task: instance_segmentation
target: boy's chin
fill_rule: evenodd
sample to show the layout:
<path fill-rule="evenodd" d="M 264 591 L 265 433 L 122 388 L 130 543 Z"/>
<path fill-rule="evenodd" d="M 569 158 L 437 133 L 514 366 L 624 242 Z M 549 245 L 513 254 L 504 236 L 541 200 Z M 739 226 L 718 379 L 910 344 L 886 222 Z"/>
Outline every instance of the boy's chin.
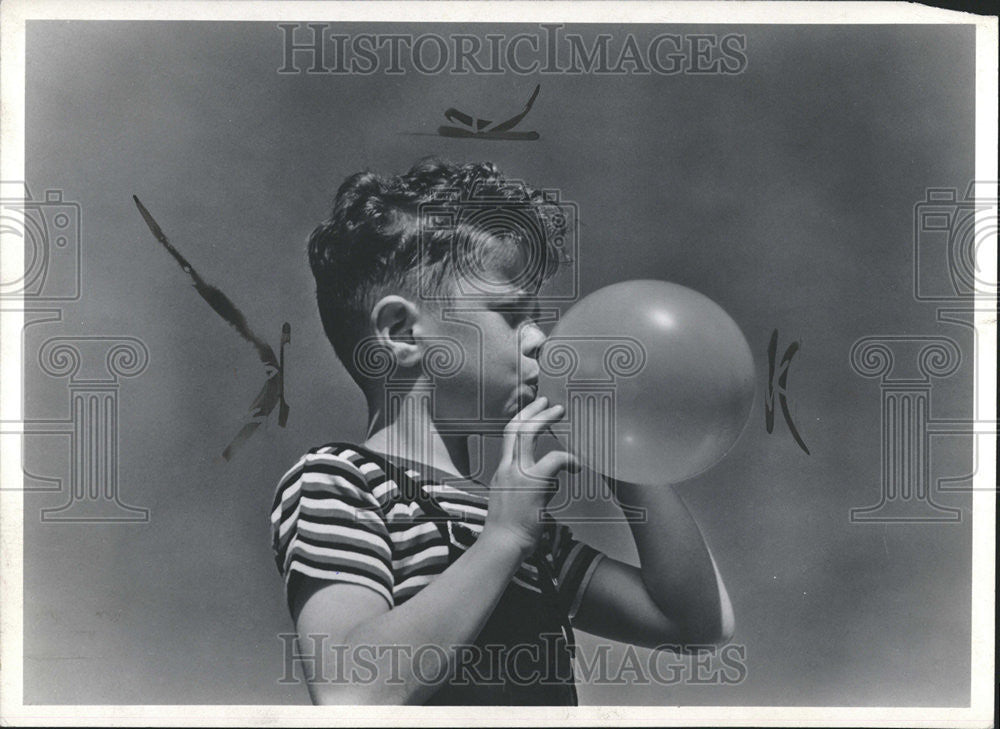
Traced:
<path fill-rule="evenodd" d="M 537 395 L 533 388 L 527 387 L 521 387 L 509 393 L 505 400 L 496 399 L 488 403 L 481 416 L 482 433 L 495 433 L 498 425 L 503 426 L 528 405 L 536 399 Z M 470 413 L 471 418 L 476 418 L 474 414 Z"/>
<path fill-rule="evenodd" d="M 525 408 L 537 398 L 537 393 L 535 389 L 530 387 L 522 386 L 511 397 L 505 410 L 505 416 L 512 417 Z"/>
<path fill-rule="evenodd" d="M 528 397 L 513 395 L 510 398 L 501 404 L 497 404 L 485 411 L 482 424 L 484 432 L 491 431 L 495 432 L 497 426 L 504 426 L 528 404 L 532 401 L 533 397 Z"/>

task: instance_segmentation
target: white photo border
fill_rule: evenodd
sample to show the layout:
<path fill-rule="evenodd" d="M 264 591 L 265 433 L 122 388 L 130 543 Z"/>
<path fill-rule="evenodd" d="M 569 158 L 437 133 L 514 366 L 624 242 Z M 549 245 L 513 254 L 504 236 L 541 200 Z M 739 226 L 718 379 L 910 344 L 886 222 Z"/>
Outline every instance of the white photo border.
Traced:
<path fill-rule="evenodd" d="M 972 625 L 970 706 L 966 708 L 904 707 L 648 707 L 600 706 L 535 708 L 514 706 L 497 713 L 457 707 L 184 706 L 23 705 L 23 604 L 23 492 L 18 489 L 0 489 L 0 723 L 21 725 L 194 726 L 324 726 L 341 722 L 357 726 L 432 724 L 444 726 L 493 725 L 823 726 L 990 727 L 993 715 L 995 630 L 996 454 L 973 455 L 981 465 L 973 487 Z M 0 4 L 0 91 L 2 98 L 0 180 L 25 180 L 25 22 L 35 19 L 265 21 L 552 23 L 557 22 L 784 24 L 975 24 L 976 29 L 975 179 L 997 181 L 997 19 L 925 7 L 903 2 L 493 2 L 214 2 L 201 0 L 133 3 L 53 0 L 9 0 Z M 0 420 L 19 421 L 22 417 L 21 311 L 4 311 L 0 329 Z M 977 318 L 978 349 L 975 359 L 978 407 L 996 421 L 996 311 Z M 0 477 L 5 485 L 23 479 L 20 442 L 7 438 L 0 453 Z M 8 270 L 23 270 L 23 249 L 3 250 L 0 266 Z M 976 309 L 988 309 L 994 303 L 977 295 Z M 996 258 L 996 238 L 985 255 Z"/>

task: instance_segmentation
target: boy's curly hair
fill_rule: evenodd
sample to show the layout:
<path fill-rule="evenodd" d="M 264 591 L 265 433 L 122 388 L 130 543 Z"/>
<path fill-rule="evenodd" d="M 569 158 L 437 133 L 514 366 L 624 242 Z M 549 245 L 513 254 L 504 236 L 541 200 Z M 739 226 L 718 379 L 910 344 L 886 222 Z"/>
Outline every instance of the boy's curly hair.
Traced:
<path fill-rule="evenodd" d="M 313 231 L 308 241 L 309 262 L 317 285 L 317 300 L 324 330 L 336 353 L 354 379 L 362 384 L 353 360 L 354 348 L 371 333 L 370 310 L 382 296 L 393 293 L 446 303 L 452 296 L 456 273 L 473 269 L 473 279 L 494 262 L 504 269 L 519 261 L 520 271 L 507 280 L 533 292 L 556 271 L 563 258 L 562 243 L 568 224 L 558 205 L 542 191 L 505 178 L 492 162 L 457 165 L 431 158 L 418 162 L 404 175 L 387 177 L 364 171 L 352 175 L 339 187 L 330 216 Z"/>

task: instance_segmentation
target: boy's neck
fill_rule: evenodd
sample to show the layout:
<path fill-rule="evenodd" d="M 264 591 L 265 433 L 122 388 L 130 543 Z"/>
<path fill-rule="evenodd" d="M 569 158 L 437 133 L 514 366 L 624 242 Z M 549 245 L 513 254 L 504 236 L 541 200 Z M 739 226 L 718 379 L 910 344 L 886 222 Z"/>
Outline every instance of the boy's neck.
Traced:
<path fill-rule="evenodd" d="M 469 478 L 470 467 L 467 435 L 440 434 L 430 413 L 430 399 L 422 394 L 411 392 L 401 398 L 392 408 L 398 415 L 392 422 L 387 422 L 384 404 L 368 399 L 369 415 L 368 436 L 363 445 L 371 450 L 390 456 L 422 464 L 464 478 Z"/>

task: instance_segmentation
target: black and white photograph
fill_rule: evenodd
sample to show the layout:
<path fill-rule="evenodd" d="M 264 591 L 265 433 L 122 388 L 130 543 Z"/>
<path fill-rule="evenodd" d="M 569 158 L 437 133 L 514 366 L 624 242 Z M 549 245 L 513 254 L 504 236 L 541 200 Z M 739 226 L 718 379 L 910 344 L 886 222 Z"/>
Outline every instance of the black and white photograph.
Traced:
<path fill-rule="evenodd" d="M 67 2 L 12 0 L 0 6 L 2 399 L 0 403 L 0 723 L 7 725 L 585 725 L 994 727 L 995 723 L 997 175 L 997 17 L 902 2 Z"/>

